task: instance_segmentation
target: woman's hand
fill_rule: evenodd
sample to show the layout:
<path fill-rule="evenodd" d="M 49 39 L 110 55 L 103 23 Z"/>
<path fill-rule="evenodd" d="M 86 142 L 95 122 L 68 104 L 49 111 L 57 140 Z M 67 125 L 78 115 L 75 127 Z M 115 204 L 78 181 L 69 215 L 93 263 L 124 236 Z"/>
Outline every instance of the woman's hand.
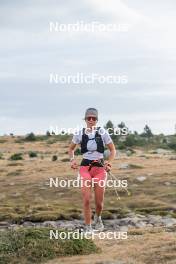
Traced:
<path fill-rule="evenodd" d="M 72 142 L 69 147 L 69 149 L 68 153 L 70 157 L 70 165 L 72 169 L 78 169 L 78 165 L 75 159 L 74 158 L 74 151 L 76 147 L 76 146 L 77 145 Z"/>
<path fill-rule="evenodd" d="M 104 167 L 107 172 L 111 170 L 111 165 L 109 161 L 105 161 L 104 166 Z"/>
<path fill-rule="evenodd" d="M 78 169 L 78 165 L 76 160 L 74 159 L 72 159 L 70 163 L 71 168 L 74 169 Z"/>

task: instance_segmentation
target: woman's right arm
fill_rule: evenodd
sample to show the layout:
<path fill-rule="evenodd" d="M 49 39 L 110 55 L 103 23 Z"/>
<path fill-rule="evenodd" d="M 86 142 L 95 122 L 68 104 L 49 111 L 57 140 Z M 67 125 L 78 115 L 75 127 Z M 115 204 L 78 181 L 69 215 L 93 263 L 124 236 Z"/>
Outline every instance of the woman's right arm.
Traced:
<path fill-rule="evenodd" d="M 68 153 L 70 158 L 70 164 L 72 169 L 77 169 L 78 167 L 78 165 L 75 159 L 74 154 L 74 153 L 76 147 L 76 143 L 75 145 L 72 141 L 71 144 L 70 144 Z"/>

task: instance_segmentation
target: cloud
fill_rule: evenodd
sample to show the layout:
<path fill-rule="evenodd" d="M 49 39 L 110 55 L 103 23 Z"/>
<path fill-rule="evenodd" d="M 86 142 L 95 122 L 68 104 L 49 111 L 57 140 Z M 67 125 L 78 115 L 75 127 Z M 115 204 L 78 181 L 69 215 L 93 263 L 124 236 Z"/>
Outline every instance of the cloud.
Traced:
<path fill-rule="evenodd" d="M 111 17 L 112 20 L 117 22 L 121 22 L 130 23 L 134 24 L 141 20 L 146 19 L 145 16 L 144 16 L 134 9 L 132 8 L 130 8 L 124 3 L 120 0 L 108 0 L 110 1 L 102 0 L 86 0 L 86 1 L 97 13 L 102 14 L 106 17 L 107 16 Z"/>
<path fill-rule="evenodd" d="M 0 21 L 1 25 L 0 32 L 1 36 L 0 49 L 1 62 L 0 69 L 0 93 L 1 116 L 7 118 L 6 122 L 0 119 L 0 126 L 3 132 L 9 131 L 13 122 L 13 129 L 17 131 L 20 125 L 20 132 L 36 129 L 37 124 L 41 124 L 41 129 L 47 128 L 48 123 L 55 121 L 71 123 L 77 122 L 86 108 L 91 104 L 99 108 L 102 115 L 102 120 L 112 119 L 116 122 L 124 118 L 131 121 L 130 125 L 135 128 L 143 127 L 144 123 L 143 116 L 154 125 L 156 118 L 158 123 L 156 130 L 161 131 L 167 117 L 170 123 L 176 113 L 175 104 L 176 95 L 175 90 L 176 80 L 175 76 L 176 58 L 176 38 L 174 32 L 174 26 L 176 22 L 175 5 L 174 0 L 156 2 L 150 1 L 144 2 L 137 0 L 132 1 L 126 0 L 122 1 L 116 0 L 80 0 L 76 2 L 70 2 L 53 0 L 23 1 L 13 1 L 8 0 L 0 2 Z M 53 86 L 48 84 L 48 78 L 51 71 L 62 75 L 67 73 L 72 75 L 78 72 L 89 73 L 97 73 L 105 75 L 112 74 L 126 74 L 129 78 L 129 84 L 124 86 L 110 85 L 63 85 Z M 53 33 L 49 33 L 49 21 L 57 21 L 64 23 L 74 23 L 81 20 L 85 22 L 98 21 L 102 23 L 127 23 L 131 25 L 129 32 L 125 33 L 110 32 L 102 33 L 96 32 Z"/>

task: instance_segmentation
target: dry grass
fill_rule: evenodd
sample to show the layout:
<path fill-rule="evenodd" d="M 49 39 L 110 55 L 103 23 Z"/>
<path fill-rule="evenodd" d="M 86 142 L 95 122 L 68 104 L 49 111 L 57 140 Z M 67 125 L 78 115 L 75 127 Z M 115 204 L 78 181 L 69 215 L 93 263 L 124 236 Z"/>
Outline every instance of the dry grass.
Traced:
<path fill-rule="evenodd" d="M 49 188 L 49 177 L 64 179 L 76 179 L 77 173 L 72 171 L 69 166 L 69 162 L 61 162 L 67 158 L 66 152 L 69 144 L 69 141 L 59 141 L 50 145 L 45 141 L 15 143 L 17 138 L 3 138 L 6 142 L 0 145 L 2 150 L 4 159 L 0 161 L 0 166 L 1 170 L 0 175 L 0 220 L 6 220 L 19 221 L 22 219 L 29 219 L 35 221 L 51 220 L 75 217 L 79 217 L 82 209 L 81 194 L 79 188 Z M 120 179 L 127 179 L 130 193 L 130 198 L 124 190 L 119 190 L 121 200 L 117 202 L 113 189 L 107 189 L 105 198 L 104 215 L 111 214 L 112 209 L 123 215 L 128 209 L 145 213 L 152 213 L 165 214 L 170 213 L 175 217 L 176 191 L 176 184 L 175 180 L 176 172 L 176 163 L 165 156 L 157 155 L 146 153 L 147 159 L 138 155 L 142 151 L 136 150 L 136 154 L 130 157 L 124 155 L 114 161 L 112 172 Z M 23 153 L 23 160 L 19 161 L 10 161 L 8 160 L 11 155 L 19 152 Z M 122 170 L 118 167 L 122 163 L 134 164 L 132 168 Z M 137 182 L 136 177 L 144 174 L 148 178 L 143 182 Z M 38 158 L 29 158 L 29 150 L 38 152 Z M 58 157 L 58 161 L 52 162 L 52 156 L 56 154 Z M 171 182 L 169 186 L 165 185 L 165 182 Z M 93 205 L 93 195 L 92 197 L 92 207 Z M 137 165 L 141 166 L 140 170 Z"/>
<path fill-rule="evenodd" d="M 118 263 L 133 264 L 176 264 L 176 246 L 175 233 L 167 233 L 160 229 L 153 230 L 147 229 L 143 229 L 141 236 L 141 231 L 133 229 L 128 235 L 128 239 L 124 240 L 101 240 L 99 239 L 95 240 L 96 245 L 102 248 L 102 253 L 98 254 L 91 254 L 89 257 L 83 256 L 66 257 L 52 261 L 47 262 L 47 264 L 59 264 L 63 263 L 66 264 L 70 263 L 75 264 L 89 264 L 91 258 L 91 264 L 97 264 L 103 262 L 112 263 L 110 262 Z"/>

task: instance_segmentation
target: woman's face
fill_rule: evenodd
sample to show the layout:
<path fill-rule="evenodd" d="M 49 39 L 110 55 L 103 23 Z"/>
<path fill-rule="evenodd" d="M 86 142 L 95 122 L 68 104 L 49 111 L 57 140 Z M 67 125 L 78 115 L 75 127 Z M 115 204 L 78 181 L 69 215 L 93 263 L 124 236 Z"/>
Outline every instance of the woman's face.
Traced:
<path fill-rule="evenodd" d="M 91 129 L 94 125 L 95 127 L 97 123 L 97 118 L 94 116 L 88 116 L 87 118 L 86 116 L 85 122 L 86 120 L 87 127 L 91 127 Z"/>

